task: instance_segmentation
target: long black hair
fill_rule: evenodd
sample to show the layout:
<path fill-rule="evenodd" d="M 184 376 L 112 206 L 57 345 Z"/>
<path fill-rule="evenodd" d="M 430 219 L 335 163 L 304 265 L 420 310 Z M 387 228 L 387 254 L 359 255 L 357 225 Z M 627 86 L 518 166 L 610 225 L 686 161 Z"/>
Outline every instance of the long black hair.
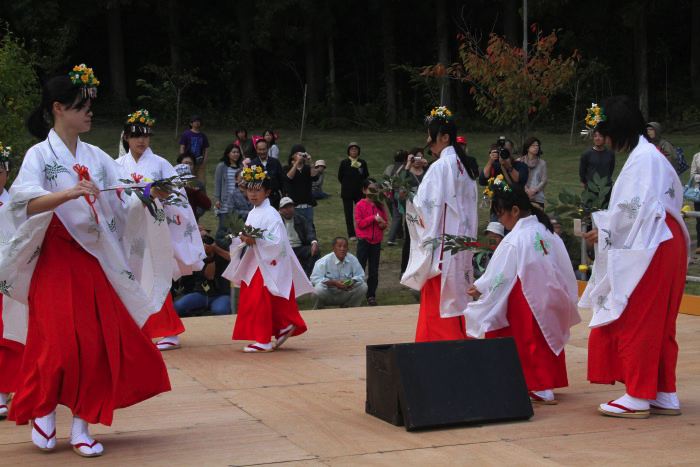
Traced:
<path fill-rule="evenodd" d="M 611 150 L 618 151 L 628 149 L 630 151 L 635 148 L 639 140 L 639 136 L 645 134 L 646 123 L 640 110 L 636 102 L 629 97 L 621 95 L 606 98 L 602 101 L 601 106 L 607 119 L 598 124 L 595 128 L 605 137 L 610 137 L 612 143 Z"/>
<path fill-rule="evenodd" d="M 53 119 L 52 108 L 54 101 L 66 105 L 68 109 L 72 109 L 81 110 L 91 99 L 81 93 L 81 87 L 73 84 L 67 75 L 52 77 L 42 86 L 42 98 L 40 103 L 29 116 L 26 122 L 27 128 L 32 135 L 39 139 L 46 139 L 53 124 Z"/>
<path fill-rule="evenodd" d="M 493 197 L 491 203 L 491 213 L 497 216 L 506 211 L 510 211 L 516 205 L 522 213 L 535 215 L 540 223 L 544 225 L 550 232 L 554 231 L 551 221 L 545 212 L 540 208 L 532 204 L 528 196 L 522 187 L 517 184 L 510 186 L 504 180 L 502 184 L 509 187 L 509 190 L 499 188 L 493 189 Z"/>
<path fill-rule="evenodd" d="M 231 167 L 231 162 L 229 158 L 229 153 L 235 148 L 237 148 L 239 152 L 239 158 L 236 164 L 236 168 L 240 168 L 244 156 L 240 146 L 234 143 L 231 143 L 226 146 L 223 155 L 220 161 L 224 163 L 227 167 Z"/>
<path fill-rule="evenodd" d="M 467 155 L 465 151 L 460 145 L 456 143 L 457 131 L 455 123 L 452 121 L 439 118 L 433 118 L 428 124 L 429 135 L 432 141 L 436 141 L 439 134 L 445 134 L 449 136 L 449 143 L 454 149 L 461 163 L 466 169 L 469 176 L 474 180 L 478 177 L 478 165 L 475 158 Z"/>

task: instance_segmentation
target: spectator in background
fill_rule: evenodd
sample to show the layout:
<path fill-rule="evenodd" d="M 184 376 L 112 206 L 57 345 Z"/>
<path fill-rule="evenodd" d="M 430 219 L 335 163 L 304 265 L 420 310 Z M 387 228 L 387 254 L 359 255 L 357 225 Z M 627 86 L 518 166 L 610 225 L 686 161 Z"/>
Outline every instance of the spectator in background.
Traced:
<path fill-rule="evenodd" d="M 185 188 L 188 201 L 194 213 L 197 220 L 208 211 L 212 208 L 212 204 L 206 193 L 206 188 L 203 182 L 198 179 L 192 179 Z M 192 175 L 192 171 L 194 166 L 194 157 L 186 153 L 178 156 L 177 161 L 177 165 L 174 167 L 179 176 Z"/>
<path fill-rule="evenodd" d="M 276 143 L 277 137 L 275 133 L 272 129 L 268 129 L 264 131 L 263 136 L 268 145 L 268 156 L 275 159 L 279 159 L 279 148 Z"/>
<path fill-rule="evenodd" d="M 541 147 L 541 143 L 539 139 L 535 137 L 531 137 L 525 140 L 522 153 L 523 155 L 519 160 L 527 165 L 528 171 L 527 181 L 525 185 L 524 189 L 531 202 L 543 209 L 545 204 L 544 188 L 547 183 L 547 172 L 546 163 L 541 157 L 543 153 Z"/>
<path fill-rule="evenodd" d="M 248 138 L 248 133 L 246 129 L 241 127 L 235 130 L 236 139 L 233 143 L 240 147 L 242 152 L 244 156 L 251 159 L 255 157 L 256 153 L 252 140 Z"/>
<path fill-rule="evenodd" d="M 195 115 L 191 117 L 189 124 L 190 128 L 183 133 L 179 142 L 180 147 L 179 150 L 180 154 L 190 154 L 194 159 L 194 164 L 193 173 L 198 179 L 204 183 L 206 182 L 206 164 L 208 156 L 208 152 L 209 144 L 207 136 L 201 130 L 202 122 L 200 117 Z"/>
<path fill-rule="evenodd" d="M 367 300 L 369 306 L 377 306 L 376 295 L 381 248 L 384 232 L 388 225 L 388 220 L 378 185 L 374 179 L 368 178 L 363 183 L 362 191 L 365 197 L 356 204 L 354 212 L 358 238 L 357 249 L 357 257 L 363 270 L 367 266 Z"/>
<path fill-rule="evenodd" d="M 227 244 L 218 244 L 208 231 L 200 227 L 200 233 L 207 257 L 204 261 L 205 265 L 201 271 L 195 271 L 192 276 L 183 278 L 181 282 L 184 288 L 184 294 L 177 299 L 174 304 L 176 311 L 180 317 L 187 317 L 203 311 L 209 310 L 210 314 L 217 315 L 231 314 L 231 305 L 230 282 L 221 276 L 230 263 L 229 249 Z"/>
<path fill-rule="evenodd" d="M 288 197 L 283 197 L 280 202 L 280 206 L 279 211 L 285 226 L 291 247 L 308 277 L 311 273 L 314 265 L 320 255 L 320 250 L 313 223 L 309 222 L 307 218 L 295 212 L 294 200 Z"/>
<path fill-rule="evenodd" d="M 528 168 L 526 164 L 515 159 L 514 157 L 512 143 L 504 137 L 500 137 L 498 142 L 490 146 L 489 157 L 483 169 L 479 174 L 479 184 L 487 187 L 489 179 L 502 173 L 509 184 L 514 183 L 523 187 L 527 184 L 528 174 Z"/>
<path fill-rule="evenodd" d="M 659 150 L 668 160 L 676 171 L 678 172 L 678 164 L 676 158 L 676 151 L 673 145 L 668 140 L 661 138 L 662 128 L 659 122 L 648 122 L 646 125 L 646 136 L 649 141 L 656 146 Z"/>
<path fill-rule="evenodd" d="M 364 279 L 364 271 L 357 258 L 348 252 L 348 240 L 343 237 L 336 237 L 333 241 L 333 251 L 318 260 L 315 264 L 310 279 L 314 287 L 314 309 L 325 306 L 354 307 L 360 306 L 367 291 L 367 285 Z"/>
<path fill-rule="evenodd" d="M 232 198 L 236 192 L 240 193 L 236 180 L 238 173 L 242 167 L 242 162 L 243 158 L 241 148 L 233 144 L 228 144 L 220 161 L 215 170 L 215 182 L 214 203 L 216 215 L 219 219 L 219 223 L 218 227 L 221 228 L 221 223 L 228 213 L 233 211 L 233 202 Z"/>
<path fill-rule="evenodd" d="M 319 200 L 324 199 L 331 196 L 323 191 L 323 184 L 325 176 L 326 164 L 324 160 L 317 160 L 314 165 L 316 169 L 317 173 L 317 179 L 314 181 L 312 181 L 312 196 L 315 200 Z"/>
<path fill-rule="evenodd" d="M 488 248 L 495 249 L 501 242 L 505 235 L 505 230 L 503 225 L 499 222 L 493 221 L 495 222 L 489 222 L 484 232 L 486 239 Z M 475 254 L 472 259 L 475 279 L 481 277 L 485 271 L 493 254 L 493 251 L 486 251 Z"/>
<path fill-rule="evenodd" d="M 425 171 L 428 164 L 424 156 L 422 148 L 415 147 L 411 149 L 407 158 L 405 169 L 401 174 L 407 186 L 408 190 L 414 193 L 416 192 L 425 174 Z M 412 195 L 408 192 L 399 192 L 398 201 L 399 199 L 399 209 L 404 219 L 403 225 L 404 235 L 404 241 L 402 249 L 401 266 L 401 275 L 405 272 L 410 255 L 410 236 L 407 221 L 405 214 L 406 210 L 406 199 Z"/>
<path fill-rule="evenodd" d="M 300 215 L 304 216 L 312 225 L 314 221 L 313 207 L 316 203 L 312 195 L 312 182 L 317 179 L 318 172 L 304 146 L 300 144 L 296 144 L 291 148 L 288 160 L 288 164 L 283 169 L 284 190 L 286 194 L 294 200 L 296 207 L 296 212 Z"/>
<path fill-rule="evenodd" d="M 397 193 L 393 193 L 391 198 L 386 198 L 386 203 L 391 211 L 392 220 L 389 229 L 387 245 L 392 246 L 396 245 L 396 240 L 399 233 L 403 234 L 402 229 L 403 221 L 403 217 L 399 210 L 398 199 Z M 408 152 L 402 149 L 397 151 L 394 156 L 394 163 L 386 167 L 384 174 L 385 177 L 399 177 L 405 169 L 406 163 L 408 156 Z"/>
<path fill-rule="evenodd" d="M 593 146 L 581 154 L 579 166 L 579 177 L 584 189 L 588 189 L 588 184 L 593 178 L 595 173 L 601 178 L 607 180 L 607 186 L 612 187 L 612 183 L 615 166 L 615 155 L 613 151 L 605 147 L 605 142 L 604 138 L 598 130 L 594 130 L 592 133 Z M 610 196 L 609 192 L 602 208 L 606 209 Z"/>
<path fill-rule="evenodd" d="M 355 142 L 350 142 L 347 147 L 347 154 L 348 158 L 343 160 L 339 165 L 338 179 L 341 185 L 341 193 L 348 236 L 351 241 L 356 241 L 356 237 L 353 212 L 355 204 L 363 198 L 362 185 L 364 180 L 369 177 L 369 172 L 367 162 L 359 158 L 361 151 L 360 146 Z"/>
<path fill-rule="evenodd" d="M 279 160 L 268 157 L 268 148 L 266 139 L 260 138 L 255 142 L 255 149 L 257 156 L 249 164 L 263 167 L 270 179 L 270 189 L 269 200 L 271 204 L 275 209 L 279 209 L 279 202 L 281 198 L 281 192 L 283 188 L 284 178 L 283 169 Z"/>
<path fill-rule="evenodd" d="M 700 186 L 700 151 L 694 155 L 691 163 L 690 174 L 690 182 L 694 187 L 699 188 Z M 697 247 L 695 251 L 696 254 L 700 254 L 700 218 L 696 218 L 696 235 Z M 694 202 L 694 211 L 700 211 L 700 202 Z"/>

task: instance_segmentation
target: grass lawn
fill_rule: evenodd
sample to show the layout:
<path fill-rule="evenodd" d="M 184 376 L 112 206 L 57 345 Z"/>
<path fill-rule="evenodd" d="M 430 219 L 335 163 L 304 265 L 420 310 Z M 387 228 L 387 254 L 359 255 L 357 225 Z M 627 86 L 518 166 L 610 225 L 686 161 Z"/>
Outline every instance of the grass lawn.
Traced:
<path fill-rule="evenodd" d="M 339 164 L 346 156 L 346 147 L 349 141 L 357 141 L 362 148 L 361 157 L 368 161 L 370 174 L 380 177 L 386 166 L 392 163 L 394 151 L 425 145 L 426 133 L 418 131 L 320 131 L 311 129 L 306 132 L 303 143 L 314 159 L 324 159 L 328 166 L 323 189 L 333 197 L 319 202 L 314 214 L 317 232 L 323 253 L 330 252 L 330 240 L 337 235 L 346 235 L 342 204 L 339 194 L 339 184 L 336 177 Z M 548 200 L 564 188 L 577 191 L 581 188 L 578 179 L 578 163 L 580 154 L 591 144 L 575 136 L 574 145 L 569 145 L 569 134 L 535 133 L 542 140 L 543 157 L 547 162 L 549 182 L 545 191 Z M 415 303 L 414 295 L 399 284 L 399 275 L 401 243 L 396 247 L 383 246 L 380 267 L 379 287 L 377 297 L 380 305 Z M 233 130 L 224 131 L 204 128 L 210 142 L 210 153 L 207 171 L 208 192 L 213 193 L 213 175 L 215 167 L 226 145 L 234 139 Z M 97 120 L 90 133 L 84 136 L 83 140 L 97 145 L 112 155 L 116 154 L 121 127 L 107 125 Z M 470 154 L 476 157 L 480 167 L 485 164 L 488 148 L 499 135 L 495 133 L 466 133 Z M 177 140 L 173 136 L 172 130 L 163 128 L 151 139 L 154 152 L 174 162 L 178 152 Z M 674 134 L 667 138 L 675 145 L 683 147 L 689 164 L 695 152 L 700 151 L 700 138 L 695 134 Z M 298 141 L 298 130 L 281 129 L 279 143 L 281 160 L 285 166 L 290 147 Z M 201 220 L 203 224 L 214 229 L 217 223 L 213 212 L 205 215 Z M 481 232 L 489 220 L 487 209 L 479 209 Z M 693 257 L 690 274 L 700 276 L 700 266 Z M 686 289 L 690 293 L 700 294 L 700 284 L 689 284 Z M 626 155 L 617 159 L 616 172 L 620 170 L 625 161 Z M 310 301 L 307 297 L 299 302 L 303 309 L 310 307 Z M 688 225 L 691 237 L 695 237 L 694 221 L 690 221 Z M 687 182 L 688 172 L 683 175 L 683 182 Z"/>

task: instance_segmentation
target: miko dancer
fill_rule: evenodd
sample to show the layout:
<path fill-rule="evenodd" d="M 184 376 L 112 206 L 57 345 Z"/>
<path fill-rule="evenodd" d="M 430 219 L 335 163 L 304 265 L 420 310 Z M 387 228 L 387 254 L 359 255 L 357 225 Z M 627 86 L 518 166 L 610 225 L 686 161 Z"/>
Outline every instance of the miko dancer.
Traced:
<path fill-rule="evenodd" d="M 510 233 L 501 241 L 490 260 L 484 275 L 477 280 L 468 292 L 477 301 L 468 304 L 465 311 L 468 335 L 475 337 L 514 337 L 516 346 L 531 400 L 536 403 L 556 404 L 553 389 L 568 386 L 564 347 L 570 336 L 570 328 L 581 321 L 576 306 L 578 298 L 576 281 L 566 248 L 561 239 L 553 233 L 553 227 L 547 215 L 533 203 L 520 185 L 509 186 L 501 175 L 491 179 L 487 192 L 492 196 L 491 211 Z"/>
<path fill-rule="evenodd" d="M 666 157 L 642 135 L 646 124 L 636 103 L 626 96 L 614 96 L 591 108 L 586 119 L 587 124 L 603 136 L 608 147 L 615 151 L 631 151 L 613 187 L 608 209 L 593 213 L 594 229 L 586 234 L 586 239 L 597 246 L 592 275 L 578 305 L 593 310 L 588 348 L 588 378 L 591 383 L 614 384 L 617 380 L 625 385 L 626 391 L 622 396 L 599 406 L 598 411 L 605 416 L 628 418 L 648 418 L 650 414 L 681 415 L 680 404 L 676 390 L 676 367 L 679 346 L 676 341 L 676 320 L 684 290 L 689 250 L 689 235 L 681 214 L 683 187 L 673 167 Z"/>
<path fill-rule="evenodd" d="M 127 153 L 116 160 L 136 183 L 173 177 L 178 175 L 172 165 L 162 157 L 154 154 L 150 147 L 150 141 L 155 121 L 146 109 L 141 109 L 129 115 L 125 124 L 122 137 L 122 144 Z M 174 280 L 202 269 L 204 265 L 203 260 L 206 257 L 194 214 L 183 189 L 180 197 L 174 194 L 163 202 L 166 219 L 170 232 L 170 237 L 175 257 Z M 172 296 L 168 294 L 165 303 L 159 312 L 151 316 L 142 329 L 150 339 L 161 338 L 156 344 L 159 350 L 164 351 L 180 348 L 179 334 L 184 332 L 185 328 L 174 307 Z"/>
<path fill-rule="evenodd" d="M 231 262 L 223 275 L 241 289 L 236 320 L 232 339 L 237 340 L 251 340 L 255 343 L 246 345 L 243 350 L 248 353 L 267 352 L 280 348 L 288 338 L 306 332 L 307 327 L 298 309 L 296 297 L 313 292 L 313 288 L 290 245 L 282 219 L 278 211 L 272 207 L 268 198 L 271 191 L 271 180 L 259 165 L 242 169 L 242 181 L 246 186 L 248 198 L 254 207 L 247 216 L 245 229 L 231 244 Z"/>
<path fill-rule="evenodd" d="M 51 451 L 57 446 L 56 409 L 58 404 L 68 407 L 73 415 L 70 443 L 77 454 L 86 457 L 101 456 L 105 448 L 89 434 L 88 423 L 112 424 L 114 410 L 135 404 L 170 389 L 168 375 L 160 353 L 140 329 L 150 314 L 161 308 L 171 284 L 173 252 L 169 242 L 161 241 L 169 235 L 166 224 L 150 216 L 139 198 L 114 191 L 100 192 L 106 187 L 117 185 L 124 174 L 112 158 L 98 148 L 80 141 L 79 135 L 90 130 L 92 117 L 91 107 L 99 82 L 90 68 L 79 64 L 67 75 L 52 78 L 44 84 L 41 103 L 28 119 L 29 130 L 35 137 L 45 139 L 28 150 L 10 193 L 11 214 L 0 211 L 0 230 L 14 230 L 9 242 L 0 243 L 0 284 L 2 293 L 28 306 L 28 316 L 5 315 L 5 335 L 18 335 L 21 331 L 17 324 L 27 323 L 25 348 L 18 385 L 8 417 L 19 425 L 32 421 L 31 440 L 41 451 Z M 157 189 L 151 195 L 163 196 Z"/>
<path fill-rule="evenodd" d="M 14 306 L 18 306 L 22 307 L 22 305 L 0 294 L 0 420 L 4 420 L 7 416 L 8 412 L 8 401 L 11 393 L 16 391 L 19 380 L 19 373 L 23 351 L 23 344 L 9 339 L 5 339 L 3 335 L 4 328 L 2 318 L 4 301 L 5 307 Z M 5 147 L 0 141 L 0 210 L 9 210 L 10 195 L 5 188 L 10 169 L 11 146 Z"/>
<path fill-rule="evenodd" d="M 462 339 L 466 338 L 463 311 L 472 298 L 465 292 L 471 287 L 473 281 L 472 252 L 463 251 L 453 255 L 443 253 L 443 234 L 476 237 L 478 228 L 476 179 L 478 175 L 478 169 L 475 159 L 466 155 L 462 147 L 457 144 L 457 132 L 451 111 L 445 107 L 439 107 L 432 110 L 426 121 L 428 128 L 428 145 L 432 153 L 437 159 L 428 169 L 412 201 L 407 199 L 406 220 L 411 238 L 411 249 L 409 261 L 400 283 L 421 292 L 419 313 L 416 334 L 416 342 Z"/>

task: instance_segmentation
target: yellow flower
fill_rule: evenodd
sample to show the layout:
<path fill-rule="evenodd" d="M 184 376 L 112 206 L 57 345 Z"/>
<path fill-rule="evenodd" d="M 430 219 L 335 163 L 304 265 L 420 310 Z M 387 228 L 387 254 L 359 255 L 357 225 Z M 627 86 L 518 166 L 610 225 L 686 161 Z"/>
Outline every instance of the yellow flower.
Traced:
<path fill-rule="evenodd" d="M 145 120 L 142 116 L 139 120 L 141 123 L 145 122 Z"/>
<path fill-rule="evenodd" d="M 87 83 L 88 79 L 88 76 L 84 74 L 80 78 L 83 83 Z"/>
<path fill-rule="evenodd" d="M 499 174 L 496 178 L 496 180 L 503 180 L 504 178 L 505 177 L 501 174 Z"/>

